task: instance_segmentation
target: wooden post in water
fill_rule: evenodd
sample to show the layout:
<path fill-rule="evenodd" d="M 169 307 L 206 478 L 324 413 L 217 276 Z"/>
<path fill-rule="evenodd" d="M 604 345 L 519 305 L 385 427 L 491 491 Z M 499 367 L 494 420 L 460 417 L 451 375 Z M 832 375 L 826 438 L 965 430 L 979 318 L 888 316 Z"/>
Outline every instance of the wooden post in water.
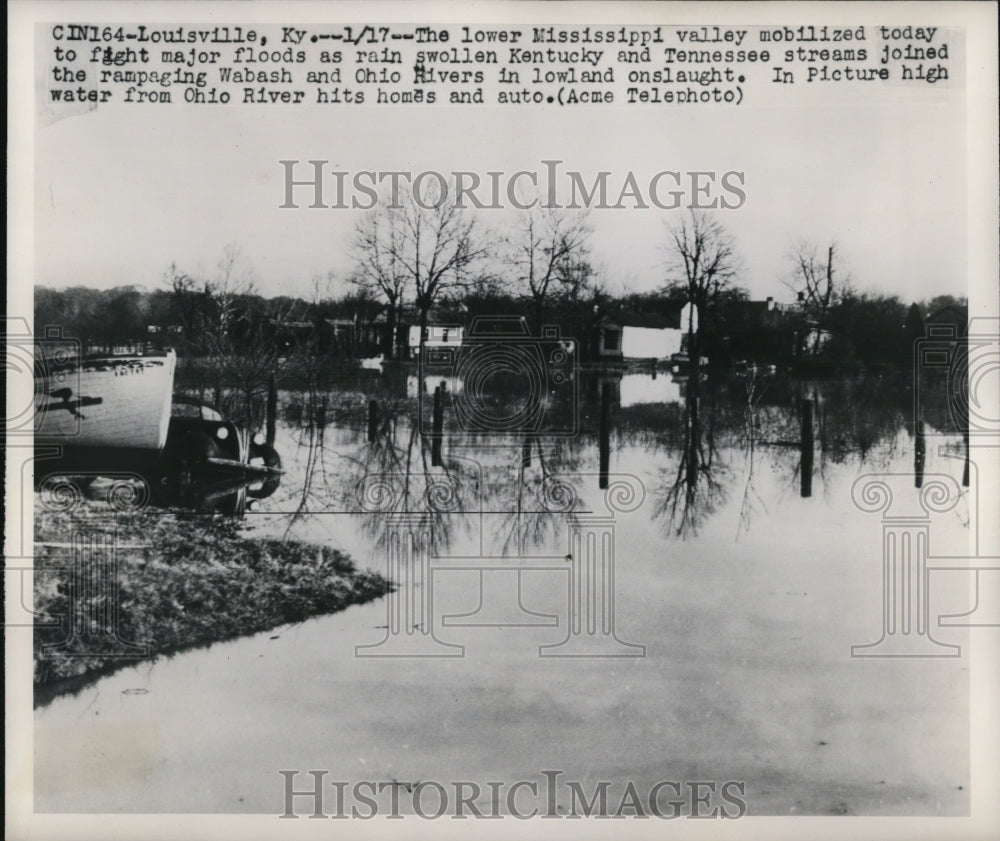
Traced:
<path fill-rule="evenodd" d="M 813 400 L 804 398 L 801 402 L 801 435 L 800 439 L 801 453 L 801 464 L 800 468 L 801 480 L 801 498 L 809 498 L 812 494 L 812 480 L 814 456 L 813 402 Z"/>
<path fill-rule="evenodd" d="M 926 445 L 924 429 L 924 424 L 922 420 L 917 420 L 915 432 L 914 453 L 914 486 L 918 489 L 922 487 L 926 453 Z"/>
<path fill-rule="evenodd" d="M 970 420 L 971 408 L 969 402 L 969 396 L 966 394 L 966 402 L 964 408 L 964 417 L 961 430 L 963 438 L 964 450 L 963 487 L 969 487 L 970 477 Z"/>
<path fill-rule="evenodd" d="M 963 479 L 962 481 L 963 487 L 969 487 L 970 479 L 970 459 L 969 434 L 968 423 L 963 431 L 964 445 L 964 462 Z"/>
<path fill-rule="evenodd" d="M 605 380 L 601 385 L 601 396 L 599 438 L 599 460 L 600 464 L 599 471 L 599 488 L 605 490 L 608 486 L 608 478 L 610 455 L 610 422 L 611 400 L 611 384 Z"/>
<path fill-rule="evenodd" d="M 441 466 L 442 462 L 441 455 L 441 449 L 443 433 L 443 401 L 442 390 L 439 385 L 434 391 L 433 408 L 432 458 L 432 466 Z"/>
<path fill-rule="evenodd" d="M 685 443 L 685 477 L 687 493 L 691 499 L 698 484 L 701 456 L 701 440 L 699 396 L 699 372 L 694 370 L 688 380 L 686 399 L 687 425 Z"/>
<path fill-rule="evenodd" d="M 827 449 L 827 430 L 826 423 L 825 404 L 820 404 L 818 411 L 819 411 L 818 424 L 820 432 L 820 447 L 821 453 L 826 453 Z"/>
<path fill-rule="evenodd" d="M 266 416 L 266 443 L 268 447 L 273 447 L 275 442 L 276 432 L 277 394 L 274 372 L 272 371 L 269 377 L 265 412 Z"/>
<path fill-rule="evenodd" d="M 375 442 L 377 437 L 378 415 L 378 405 L 375 399 L 370 401 L 368 409 L 368 424 L 367 439 L 369 443 Z"/>

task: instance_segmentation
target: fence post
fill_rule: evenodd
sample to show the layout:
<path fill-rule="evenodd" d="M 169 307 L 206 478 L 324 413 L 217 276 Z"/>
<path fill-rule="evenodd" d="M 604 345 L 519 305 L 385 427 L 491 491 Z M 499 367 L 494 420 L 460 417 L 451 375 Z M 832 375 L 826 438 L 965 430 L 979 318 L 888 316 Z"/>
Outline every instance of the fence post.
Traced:
<path fill-rule="evenodd" d="M 270 447 L 274 446 L 276 434 L 277 394 L 274 372 L 269 375 L 266 408 L 266 444 Z"/>
<path fill-rule="evenodd" d="M 809 498 L 812 494 L 812 481 L 814 458 L 813 400 L 804 398 L 801 402 L 801 434 L 800 438 L 801 456 L 801 498 Z"/>
<path fill-rule="evenodd" d="M 611 394 L 610 383 L 604 381 L 601 386 L 600 424 L 599 429 L 599 488 L 605 490 L 608 486 L 608 477 L 610 454 L 610 426 Z"/>
<path fill-rule="evenodd" d="M 378 416 L 378 405 L 375 399 L 370 401 L 368 408 L 368 424 L 367 439 L 369 443 L 375 442 L 377 436 Z"/>
<path fill-rule="evenodd" d="M 441 452 L 441 448 L 443 433 L 443 401 L 442 390 L 439 385 L 434 391 L 433 412 L 432 457 L 432 465 L 436 467 L 442 465 Z"/>

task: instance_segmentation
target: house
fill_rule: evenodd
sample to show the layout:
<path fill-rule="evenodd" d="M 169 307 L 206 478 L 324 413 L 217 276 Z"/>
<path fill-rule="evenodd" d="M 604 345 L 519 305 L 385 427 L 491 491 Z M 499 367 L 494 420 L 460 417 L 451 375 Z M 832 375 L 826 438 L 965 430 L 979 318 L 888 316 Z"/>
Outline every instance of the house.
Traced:
<path fill-rule="evenodd" d="M 955 305 L 947 305 L 926 316 L 925 322 L 925 335 L 916 344 L 916 364 L 925 370 L 950 366 L 956 370 L 964 365 L 968 354 L 968 312 L 966 307 Z"/>
<path fill-rule="evenodd" d="M 758 362 L 778 362 L 804 353 L 803 348 L 828 341 L 829 334 L 812 329 L 815 325 L 806 324 L 803 329 L 796 330 L 795 317 L 771 297 L 760 300 L 729 300 L 720 305 L 715 329 L 717 334 L 713 343 L 713 354 L 721 353 L 735 359 L 743 359 Z"/>
<path fill-rule="evenodd" d="M 623 360 L 622 347 L 623 324 L 607 315 L 600 317 L 595 325 L 591 343 L 591 360 L 595 362 L 614 362 Z"/>
<path fill-rule="evenodd" d="M 812 356 L 821 355 L 828 347 L 836 336 L 830 331 L 819 327 L 815 321 L 807 320 L 798 332 L 797 355 L 802 356 Z"/>
<path fill-rule="evenodd" d="M 354 352 L 356 344 L 356 326 L 354 321 L 348 319 L 324 318 L 323 323 L 328 345 L 339 353 L 350 355 Z"/>
<path fill-rule="evenodd" d="M 397 358 L 405 358 L 408 348 L 408 330 L 415 317 L 414 313 L 408 309 L 399 311 L 396 315 L 395 324 L 390 328 L 388 311 L 384 309 L 365 323 L 359 325 L 357 340 L 359 354 L 371 356 L 380 353 L 390 357 L 389 349 L 393 349 L 391 355 Z"/>
<path fill-rule="evenodd" d="M 428 324 L 423 330 L 423 346 L 429 349 L 437 349 L 452 348 L 457 350 L 462 344 L 465 330 L 463 326 L 451 324 Z M 419 354 L 421 343 L 421 328 L 417 325 L 411 325 L 408 331 L 408 346 L 410 355 L 414 357 Z"/>
<path fill-rule="evenodd" d="M 667 359 L 682 351 L 685 332 L 681 323 L 682 310 L 678 308 L 665 313 L 647 313 L 631 311 L 606 315 L 598 321 L 593 349 L 594 361 L 620 361 L 628 359 Z"/>
<path fill-rule="evenodd" d="M 648 327 L 625 323 L 623 327 L 622 340 L 622 356 L 626 359 L 668 359 L 674 355 L 681 352 L 684 333 L 681 329 L 674 327 Z"/>
<path fill-rule="evenodd" d="M 949 335 L 956 337 L 967 335 L 968 326 L 968 312 L 967 307 L 949 304 L 928 315 L 925 320 L 926 334 L 929 337 L 945 336 Z"/>

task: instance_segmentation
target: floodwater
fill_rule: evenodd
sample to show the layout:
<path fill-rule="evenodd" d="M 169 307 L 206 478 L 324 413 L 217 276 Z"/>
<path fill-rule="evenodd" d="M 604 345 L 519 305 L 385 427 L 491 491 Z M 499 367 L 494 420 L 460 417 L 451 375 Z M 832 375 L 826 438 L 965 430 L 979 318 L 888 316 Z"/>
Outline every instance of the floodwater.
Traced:
<path fill-rule="evenodd" d="M 295 790 L 312 788 L 307 769 L 326 769 L 326 782 L 344 781 L 350 814 L 352 786 L 362 781 L 437 782 L 453 795 L 456 780 L 479 786 L 472 801 L 482 812 L 509 811 L 508 787 L 525 780 L 513 802 L 518 811 L 575 809 L 568 785 L 546 789 L 546 770 L 580 784 L 587 797 L 605 780 L 612 813 L 630 782 L 643 799 L 658 782 L 739 782 L 749 815 L 967 815 L 969 807 L 969 684 L 965 614 L 975 603 L 968 572 L 957 571 L 975 528 L 975 475 L 966 487 L 963 439 L 948 427 L 947 410 L 925 399 L 923 424 L 912 421 L 913 396 L 904 383 L 870 380 L 809 383 L 756 375 L 696 386 L 663 372 L 590 376 L 546 393 L 538 416 L 516 382 L 451 383 L 441 399 L 440 458 L 434 443 L 433 377 L 385 386 L 369 379 L 344 401 L 362 410 L 338 411 L 337 395 L 285 394 L 277 444 L 287 471 L 279 491 L 246 517 L 248 531 L 324 543 L 397 581 L 398 591 L 384 599 L 297 625 L 127 668 L 35 711 L 35 809 L 44 812 L 284 812 L 284 771 L 297 770 Z M 928 587 L 900 553 L 928 545 Z M 530 432 L 512 433 L 510 419 L 531 416 Z M 372 442 L 363 407 L 378 402 Z M 883 552 L 891 554 L 897 578 L 883 576 Z M 430 790 L 421 807 L 434 813 L 440 797 Z M 296 799 L 297 811 L 312 813 L 309 797 Z M 338 811 L 329 786 L 323 812 Z M 407 793 L 399 810 L 414 811 Z"/>

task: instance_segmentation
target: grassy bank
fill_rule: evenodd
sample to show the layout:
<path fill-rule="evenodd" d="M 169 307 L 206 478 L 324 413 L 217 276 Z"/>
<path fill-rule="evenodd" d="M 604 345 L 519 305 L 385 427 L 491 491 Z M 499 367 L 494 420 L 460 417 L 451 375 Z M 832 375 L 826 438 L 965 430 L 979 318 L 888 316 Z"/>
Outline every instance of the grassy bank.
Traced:
<path fill-rule="evenodd" d="M 154 509 L 114 515 L 108 505 L 86 501 L 71 514 L 36 510 L 35 609 L 38 615 L 34 638 L 36 704 L 65 692 L 78 690 L 100 676 L 142 660 L 251 634 L 339 610 L 385 595 L 387 582 L 374 572 L 357 571 L 351 559 L 338 551 L 309 544 L 245 536 L 239 522 L 225 518 Z M 77 565 L 77 593 L 74 599 L 73 541 L 108 530 L 115 523 L 117 530 L 117 574 L 101 580 L 98 576 L 107 570 L 107 551 L 93 554 L 94 561 Z M 91 623 L 92 633 L 69 634 L 71 607 L 79 618 Z M 116 625 L 118 638 L 146 650 L 120 645 L 105 630 Z"/>

